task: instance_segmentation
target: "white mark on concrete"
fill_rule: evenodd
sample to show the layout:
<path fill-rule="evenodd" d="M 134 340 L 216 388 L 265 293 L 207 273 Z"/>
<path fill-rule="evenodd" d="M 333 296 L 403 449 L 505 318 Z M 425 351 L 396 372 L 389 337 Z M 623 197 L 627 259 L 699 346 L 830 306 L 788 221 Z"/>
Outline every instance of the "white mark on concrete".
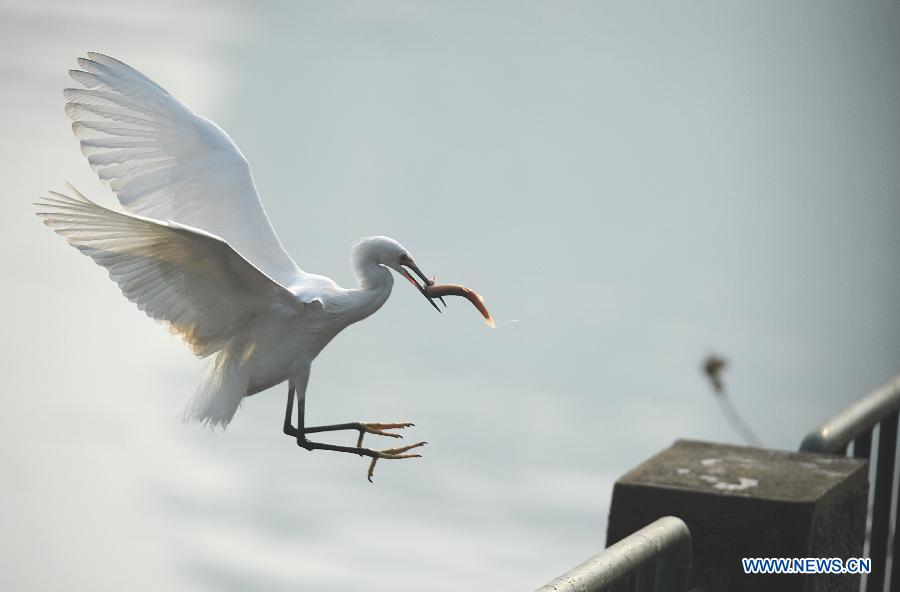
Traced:
<path fill-rule="evenodd" d="M 736 456 L 726 458 L 729 462 L 741 464 L 747 466 L 754 466 L 758 464 L 757 460 L 752 458 Z"/>
<path fill-rule="evenodd" d="M 742 477 L 739 477 L 739 483 L 716 482 L 714 486 L 716 489 L 728 491 L 738 491 L 747 489 L 758 486 L 759 482 L 755 479 Z"/>
<path fill-rule="evenodd" d="M 714 466 L 720 462 L 721 462 L 721 459 L 715 458 L 707 458 L 701 460 L 701 464 L 705 467 L 710 467 Z"/>
<path fill-rule="evenodd" d="M 719 479 L 715 476 L 711 475 L 700 475 L 700 479 L 710 483 L 717 483 Z"/>
<path fill-rule="evenodd" d="M 840 464 L 846 462 L 848 459 L 845 457 L 836 457 L 832 458 L 826 457 L 821 458 L 817 458 L 813 461 L 817 464 L 826 464 L 824 465 L 833 464 Z"/>
<path fill-rule="evenodd" d="M 678 474 L 683 475 L 690 474 L 691 470 L 687 468 L 677 468 L 676 470 Z"/>

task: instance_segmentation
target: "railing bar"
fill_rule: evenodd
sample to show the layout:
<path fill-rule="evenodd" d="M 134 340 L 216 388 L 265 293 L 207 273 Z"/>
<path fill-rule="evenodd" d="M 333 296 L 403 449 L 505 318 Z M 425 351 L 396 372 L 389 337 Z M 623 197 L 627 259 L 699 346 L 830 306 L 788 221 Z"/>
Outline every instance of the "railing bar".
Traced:
<path fill-rule="evenodd" d="M 894 506 L 894 526 L 889 542 L 891 543 L 892 551 L 891 555 L 890 584 L 887 590 L 894 591 L 900 590 L 900 550 L 897 538 L 900 527 L 900 483 L 895 482 L 893 494 Z M 900 480 L 900 458 L 895 460 L 894 473 L 896 480 Z"/>
<path fill-rule="evenodd" d="M 871 454 L 872 436 L 872 429 L 869 429 L 858 436 L 853 443 L 853 457 L 869 459 Z"/>
<path fill-rule="evenodd" d="M 900 518 L 895 523 L 892 559 L 889 590 L 892 591 L 900 590 L 900 547 L 896 538 L 896 534 L 900 525 Z M 900 516 L 900 512 L 898 512 L 898 516 Z"/>
<path fill-rule="evenodd" d="M 890 521 L 891 497 L 893 486 L 894 468 L 896 456 L 896 444 L 898 425 L 898 418 L 897 413 L 893 413 L 882 421 L 879 427 L 877 466 L 872 516 L 872 525 L 870 551 L 870 556 L 872 560 L 872 569 L 867 586 L 867 592 L 883 592 L 885 583 L 885 574 L 888 532 Z"/>
<path fill-rule="evenodd" d="M 864 431 L 870 430 L 885 417 L 897 413 L 900 408 L 900 375 L 897 375 L 884 384 L 849 406 L 807 434 L 800 446 L 800 451 L 837 454 L 845 454 L 847 444 Z"/>
<path fill-rule="evenodd" d="M 622 539 L 538 589 L 538 592 L 596 592 L 600 590 L 623 590 L 629 583 L 635 583 L 632 577 L 648 563 L 658 567 L 657 577 L 668 586 L 667 590 L 683 592 L 687 589 L 690 575 L 691 553 L 690 531 L 684 521 L 672 516 L 666 516 L 659 519 Z"/>
<path fill-rule="evenodd" d="M 639 592 L 654 592 L 655 586 L 656 562 L 652 561 L 641 568 L 637 573 L 637 585 L 635 589 Z"/>
<path fill-rule="evenodd" d="M 870 460 L 873 440 L 873 428 L 870 428 L 859 435 L 853 442 L 853 457 Z M 868 551 L 871 541 L 872 500 L 874 493 L 873 488 L 870 486 L 866 496 L 866 507 L 865 528 L 863 550 L 864 556 L 869 557 Z M 876 468 L 870 461 L 866 468 L 868 483 L 873 483 L 875 478 Z M 860 589 L 865 590 L 865 581 Z"/>
<path fill-rule="evenodd" d="M 877 453 L 878 439 L 877 425 L 868 431 L 871 440 L 870 453 L 866 469 L 867 488 L 866 501 L 866 516 L 862 557 L 870 558 L 872 520 L 874 504 L 875 489 L 874 485 L 877 472 L 877 464 L 873 460 L 872 455 Z M 867 590 L 869 574 L 861 574 L 860 587 L 861 592 Z"/>
<path fill-rule="evenodd" d="M 631 572 L 612 584 L 607 589 L 611 592 L 635 592 L 635 572 Z"/>
<path fill-rule="evenodd" d="M 628 583 L 627 590 L 630 592 L 634 592 L 638 591 L 638 571 L 634 571 L 629 575 L 628 579 Z"/>

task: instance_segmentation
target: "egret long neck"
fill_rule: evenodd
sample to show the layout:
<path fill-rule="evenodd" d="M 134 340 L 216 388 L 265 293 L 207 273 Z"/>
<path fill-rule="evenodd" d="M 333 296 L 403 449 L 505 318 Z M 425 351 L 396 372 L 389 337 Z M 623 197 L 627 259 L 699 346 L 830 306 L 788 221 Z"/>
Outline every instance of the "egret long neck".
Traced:
<path fill-rule="evenodd" d="M 348 313 L 353 322 L 359 321 L 375 312 L 385 303 L 391 292 L 394 280 L 390 270 L 364 254 L 354 253 L 352 263 L 355 274 L 359 282 L 359 288 L 352 290 L 348 290 L 346 294 L 347 298 Z"/>
<path fill-rule="evenodd" d="M 393 281 L 393 277 L 390 271 L 371 257 L 362 254 L 354 253 L 352 260 L 352 266 L 359 283 L 359 289 L 363 291 L 372 292 L 378 292 L 386 287 L 389 294 Z"/>

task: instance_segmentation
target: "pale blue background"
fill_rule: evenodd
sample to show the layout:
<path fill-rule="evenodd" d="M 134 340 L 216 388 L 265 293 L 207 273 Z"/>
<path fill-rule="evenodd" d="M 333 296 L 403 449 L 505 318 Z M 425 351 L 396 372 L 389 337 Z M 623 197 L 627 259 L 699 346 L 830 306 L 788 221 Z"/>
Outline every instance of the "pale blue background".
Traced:
<path fill-rule="evenodd" d="M 661 6 L 628 2 L 158 2 L 3 2 L 0 6 L 0 158 L 4 189 L 2 227 L 3 298 L 0 587 L 11 590 L 200 590 L 423 591 L 533 589 L 603 547 L 610 488 L 616 477 L 680 436 L 738 443 L 697 369 L 703 355 L 714 349 L 734 360 L 725 377 L 735 403 L 768 446 L 794 449 L 808 428 L 900 370 L 900 9 L 896 2 L 671 2 Z M 352 285 L 348 248 L 362 234 L 389 234 L 404 243 L 429 275 L 477 287 L 502 325 L 491 332 L 461 300 L 440 316 L 403 283 L 382 311 L 335 340 L 315 364 L 307 403 L 310 422 L 413 419 L 412 437 L 430 440 L 423 460 L 380 465 L 375 485 L 365 482 L 365 462 L 358 458 L 302 451 L 280 433 L 284 388 L 249 399 L 224 435 L 181 424 L 178 417 L 201 368 L 183 346 L 126 302 L 103 272 L 38 223 L 29 202 L 67 179 L 107 205 L 115 202 L 82 159 L 62 108 L 67 69 L 88 49 L 112 54 L 144 71 L 229 132 L 250 160 L 261 194 L 282 240 L 304 268 Z"/>

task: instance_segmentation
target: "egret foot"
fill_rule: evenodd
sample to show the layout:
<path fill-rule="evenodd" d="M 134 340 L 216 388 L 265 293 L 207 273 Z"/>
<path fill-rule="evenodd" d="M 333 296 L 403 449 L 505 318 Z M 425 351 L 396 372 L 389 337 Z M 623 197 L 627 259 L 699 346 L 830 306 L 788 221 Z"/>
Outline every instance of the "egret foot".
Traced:
<path fill-rule="evenodd" d="M 295 386 L 290 382 L 289 387 L 283 430 L 286 435 L 296 438 L 297 445 L 310 451 L 317 450 L 326 450 L 354 454 L 361 456 L 368 456 L 373 459 L 368 470 L 368 481 L 372 481 L 376 461 L 380 458 L 393 459 L 413 458 L 422 456 L 418 454 L 404 454 L 409 450 L 426 445 L 425 441 L 397 448 L 375 450 L 362 447 L 363 438 L 366 433 L 397 438 L 402 438 L 401 434 L 391 431 L 414 426 L 409 422 L 385 423 L 356 422 L 318 426 L 305 427 L 304 397 L 298 398 L 298 428 L 292 425 L 293 404 L 295 396 Z M 360 433 L 355 447 L 335 445 L 309 441 L 307 434 L 343 430 L 355 430 Z"/>
<path fill-rule="evenodd" d="M 318 450 L 324 450 L 356 454 L 360 456 L 367 456 L 372 458 L 367 475 L 369 481 L 372 482 L 374 474 L 375 465 L 378 459 L 395 459 L 418 458 L 422 456 L 419 454 L 405 454 L 409 450 L 423 446 L 428 443 L 424 441 L 400 447 L 387 449 L 373 449 L 358 447 L 349 447 L 316 442 L 308 440 L 303 434 L 297 436 L 297 444 L 309 451 Z"/>
<path fill-rule="evenodd" d="M 357 442 L 357 447 L 362 447 L 363 438 L 366 433 L 383 436 L 397 438 L 403 438 L 401 434 L 386 430 L 391 430 L 402 429 L 414 426 L 412 422 L 386 423 L 362 422 L 352 422 L 348 423 L 305 427 L 302 432 L 306 434 L 332 431 L 353 430 L 359 431 L 359 436 Z M 285 433 L 289 435 L 298 436 L 296 428 L 286 423 L 285 429 Z"/>
<path fill-rule="evenodd" d="M 368 469 L 367 476 L 369 482 L 373 482 L 374 471 L 377 460 L 381 458 L 388 459 L 420 458 L 421 454 L 404 454 L 406 451 L 423 446 L 428 443 L 423 441 L 417 443 L 396 448 L 380 450 L 371 450 L 376 455 L 373 455 Z"/>

